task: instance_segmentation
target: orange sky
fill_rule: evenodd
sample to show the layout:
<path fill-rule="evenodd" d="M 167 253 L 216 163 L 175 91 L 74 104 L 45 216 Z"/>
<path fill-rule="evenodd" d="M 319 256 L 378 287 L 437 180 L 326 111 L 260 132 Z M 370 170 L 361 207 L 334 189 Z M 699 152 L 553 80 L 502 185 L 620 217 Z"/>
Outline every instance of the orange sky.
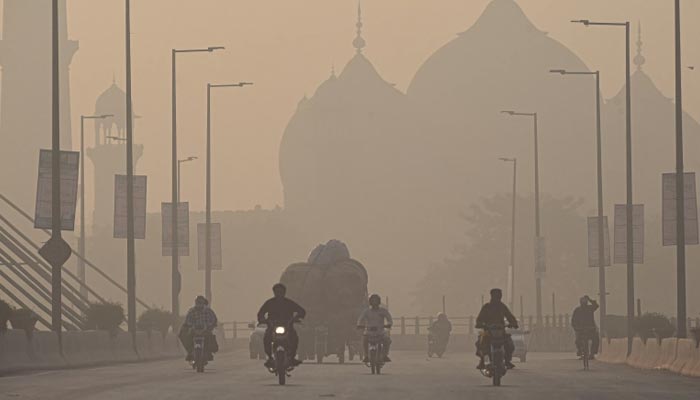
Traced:
<path fill-rule="evenodd" d="M 170 201 L 170 49 L 214 45 L 226 45 L 226 53 L 211 55 L 185 55 L 179 58 L 179 107 L 180 157 L 196 155 L 203 159 L 183 167 L 183 201 L 190 201 L 192 210 L 202 209 L 204 202 L 204 150 L 206 82 L 255 81 L 255 87 L 216 92 L 214 116 L 214 209 L 249 209 L 260 204 L 267 209 L 283 202 L 277 162 L 278 147 L 284 129 L 299 100 L 305 93 L 310 95 L 329 74 L 333 63 L 339 71 L 352 55 L 357 2 L 353 0 L 132 0 L 133 16 L 134 101 L 137 113 L 144 117 L 137 122 L 137 141 L 145 144 L 145 154 L 138 166 L 138 172 L 149 176 L 149 211 L 160 210 L 160 201 Z M 567 22 L 579 18 L 643 22 L 647 70 L 667 96 L 673 96 L 673 1 L 637 0 L 519 0 L 520 5 L 537 26 L 575 51 L 591 68 L 603 70 L 603 90 L 608 97 L 619 89 L 624 77 L 623 34 L 610 29 L 584 28 Z M 363 6 L 367 55 L 387 81 L 404 90 L 422 62 L 457 33 L 468 29 L 490 0 L 364 0 Z M 123 0 L 68 0 L 69 37 L 81 42 L 70 72 L 75 138 L 80 114 L 92 114 L 96 97 L 111 84 L 113 73 L 120 85 L 124 85 Z M 700 14 L 700 2 L 684 1 L 685 29 L 685 64 L 700 64 L 700 50 L 696 45 L 700 27 L 689 22 Z M 700 117 L 700 71 L 686 75 L 686 109 Z M 92 166 L 88 164 L 87 175 L 90 180 Z M 90 146 L 93 135 L 86 135 Z"/>

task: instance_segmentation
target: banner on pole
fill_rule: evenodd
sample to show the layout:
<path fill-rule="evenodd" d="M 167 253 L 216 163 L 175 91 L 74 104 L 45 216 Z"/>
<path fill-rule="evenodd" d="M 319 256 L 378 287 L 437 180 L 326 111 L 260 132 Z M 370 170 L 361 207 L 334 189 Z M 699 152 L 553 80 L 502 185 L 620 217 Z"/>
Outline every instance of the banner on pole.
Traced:
<path fill-rule="evenodd" d="M 677 244 L 677 218 L 676 173 L 664 173 L 662 176 L 662 199 L 663 205 L 662 209 L 663 231 L 663 246 L 672 246 Z M 684 173 L 684 195 L 685 245 L 698 245 L 699 243 L 697 201 L 696 191 L 695 172 Z"/>
<path fill-rule="evenodd" d="M 113 238 L 127 238 L 127 175 L 115 175 L 115 199 Z M 134 229 L 135 239 L 145 239 L 146 223 L 146 208 L 147 176 L 133 176 L 134 221 Z"/>
<path fill-rule="evenodd" d="M 189 256 L 189 202 L 180 202 L 178 206 L 178 227 L 177 231 L 178 247 L 178 254 L 181 256 Z M 162 224 L 162 256 L 171 256 L 173 247 L 172 226 L 172 214 L 173 210 L 172 203 L 164 203 L 161 204 Z"/>
<path fill-rule="evenodd" d="M 222 259 L 221 236 L 221 223 L 211 223 L 210 226 L 211 266 L 211 270 L 219 270 L 223 269 Z M 206 223 L 201 223 L 197 225 L 198 241 L 198 270 L 206 270 Z"/>
<path fill-rule="evenodd" d="M 75 220 L 79 171 L 80 153 L 73 151 L 60 151 L 60 188 L 61 230 L 73 231 L 75 227 Z M 52 229 L 52 150 L 40 150 L 34 224 L 36 229 Z"/>
<path fill-rule="evenodd" d="M 598 223 L 599 217 L 595 216 L 593 217 L 588 217 L 588 257 L 589 267 L 600 267 L 599 256 L 599 227 Z M 607 216 L 603 216 L 604 242 L 604 260 L 603 267 L 611 266 L 610 249 L 609 229 Z"/>
<path fill-rule="evenodd" d="M 627 264 L 627 243 L 626 239 L 627 219 L 626 211 L 628 207 L 624 204 L 615 204 L 614 222 L 615 226 L 614 235 L 614 264 Z M 633 205 L 633 264 L 644 264 L 644 205 Z"/>
<path fill-rule="evenodd" d="M 537 237 L 535 241 L 535 273 L 536 277 L 541 278 L 545 276 L 546 270 L 546 258 L 545 237 Z"/>

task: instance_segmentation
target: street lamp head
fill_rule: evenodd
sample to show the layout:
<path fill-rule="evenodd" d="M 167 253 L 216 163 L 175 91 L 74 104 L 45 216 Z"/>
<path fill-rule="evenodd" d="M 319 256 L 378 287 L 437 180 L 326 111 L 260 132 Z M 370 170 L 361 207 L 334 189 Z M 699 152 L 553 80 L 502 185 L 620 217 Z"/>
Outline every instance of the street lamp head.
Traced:
<path fill-rule="evenodd" d="M 500 157 L 499 160 L 506 162 L 512 162 L 516 159 L 512 158 Z"/>
<path fill-rule="evenodd" d="M 212 46 L 207 48 L 207 49 L 209 52 L 213 52 L 217 50 L 223 50 L 226 48 L 223 46 Z"/>
<path fill-rule="evenodd" d="M 558 74 L 564 75 L 568 72 L 567 71 L 563 69 L 553 69 L 548 72 Z"/>
<path fill-rule="evenodd" d="M 501 113 L 513 116 L 514 114 L 515 116 L 515 111 L 509 110 L 505 110 L 501 111 Z"/>
<path fill-rule="evenodd" d="M 115 116 L 112 114 L 103 114 L 105 115 L 100 115 L 99 118 L 102 119 L 113 117 Z"/>
<path fill-rule="evenodd" d="M 107 140 L 108 139 L 119 141 L 125 141 L 128 139 L 116 136 L 106 136 Z"/>
<path fill-rule="evenodd" d="M 253 82 L 240 82 L 239 84 L 241 87 L 246 86 L 254 85 L 253 84 Z"/>
<path fill-rule="evenodd" d="M 585 26 L 589 26 L 590 24 L 590 20 L 584 19 L 580 19 L 582 20 L 573 20 L 570 22 L 575 23 L 579 23 L 584 25 Z"/>

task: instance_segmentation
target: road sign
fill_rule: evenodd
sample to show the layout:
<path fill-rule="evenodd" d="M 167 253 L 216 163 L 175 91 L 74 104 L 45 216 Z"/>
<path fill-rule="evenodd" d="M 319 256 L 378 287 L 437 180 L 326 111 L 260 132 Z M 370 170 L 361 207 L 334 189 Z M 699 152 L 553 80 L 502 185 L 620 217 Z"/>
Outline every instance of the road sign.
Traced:
<path fill-rule="evenodd" d="M 535 273 L 536 277 L 543 277 L 546 272 L 546 254 L 545 241 L 544 237 L 537 237 L 535 241 Z"/>
<path fill-rule="evenodd" d="M 178 244 L 178 254 L 181 256 L 189 256 L 189 202 L 180 202 L 178 208 L 178 228 L 177 232 Z M 162 256 L 171 256 L 173 246 L 172 227 L 172 203 L 164 203 L 161 204 L 162 224 Z"/>
<path fill-rule="evenodd" d="M 210 265 L 212 270 L 221 270 L 223 265 L 222 262 L 221 235 L 221 223 L 210 223 L 210 236 L 211 256 Z M 197 225 L 198 241 L 198 270 L 206 270 L 206 223 L 201 223 Z"/>
<path fill-rule="evenodd" d="M 599 227 L 598 223 L 599 217 L 596 216 L 592 217 L 588 217 L 588 253 L 589 267 L 600 267 L 599 256 Z M 604 242 L 604 266 L 610 266 L 611 264 L 610 254 L 609 229 L 607 216 L 603 216 Z"/>
<path fill-rule="evenodd" d="M 52 265 L 57 265 L 61 266 L 71 257 L 71 249 L 67 242 L 62 237 L 52 237 L 37 251 L 41 256 Z"/>
<path fill-rule="evenodd" d="M 663 246 L 671 246 L 677 244 L 677 212 L 676 202 L 677 198 L 676 193 L 676 173 L 666 173 L 662 175 L 662 194 L 663 206 L 662 210 L 663 230 Z M 684 173 L 684 177 L 685 241 L 686 245 L 699 245 L 697 201 L 696 192 L 695 172 Z"/>
<path fill-rule="evenodd" d="M 616 204 L 614 221 L 615 225 L 614 236 L 614 264 L 627 264 L 627 245 L 626 241 L 627 217 L 626 213 L 627 207 L 625 204 Z M 644 264 L 644 205 L 633 205 L 633 264 Z"/>
<path fill-rule="evenodd" d="M 127 238 L 127 175 L 115 175 L 115 199 L 113 238 Z M 145 239 L 146 223 L 146 208 L 147 176 L 133 176 L 134 219 L 134 234 L 135 239 Z"/>
<path fill-rule="evenodd" d="M 76 209 L 80 153 L 72 151 L 61 151 L 60 160 L 61 190 L 61 229 L 70 231 L 74 230 Z M 52 150 L 40 150 L 34 224 L 34 227 L 38 229 L 52 229 Z"/>

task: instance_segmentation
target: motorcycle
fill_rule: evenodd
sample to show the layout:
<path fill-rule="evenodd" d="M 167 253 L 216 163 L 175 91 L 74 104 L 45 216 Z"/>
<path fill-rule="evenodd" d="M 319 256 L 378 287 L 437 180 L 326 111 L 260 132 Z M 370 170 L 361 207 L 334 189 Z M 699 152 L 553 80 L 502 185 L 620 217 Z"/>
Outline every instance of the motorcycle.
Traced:
<path fill-rule="evenodd" d="M 447 340 L 440 340 L 440 338 L 431 331 L 428 336 L 428 357 L 430 358 L 435 355 L 441 359 L 446 351 L 447 344 Z"/>
<path fill-rule="evenodd" d="M 386 355 L 385 344 L 385 335 L 383 331 L 376 327 L 371 327 L 366 329 L 365 335 L 367 336 L 368 344 L 368 356 L 369 362 L 365 364 L 370 368 L 373 375 L 380 375 L 385 363 L 384 359 Z M 389 329 L 392 326 L 386 325 L 385 328 Z M 361 325 L 360 329 L 365 329 Z"/>
<path fill-rule="evenodd" d="M 192 368 L 198 373 L 203 373 L 206 366 L 208 362 L 208 356 L 205 351 L 206 347 L 206 340 L 208 333 L 206 329 L 199 328 L 195 328 L 193 332 L 193 357 Z"/>
<path fill-rule="evenodd" d="M 280 385 L 286 385 L 286 378 L 291 377 L 290 373 L 294 368 L 288 349 L 289 345 L 289 336 L 294 322 L 298 322 L 297 320 L 293 320 L 288 323 L 272 323 L 272 354 L 274 362 L 274 367 L 268 369 L 269 371 L 277 376 Z"/>
<path fill-rule="evenodd" d="M 485 368 L 481 370 L 481 373 L 488 378 L 492 378 L 493 386 L 500 386 L 502 377 L 506 374 L 507 369 L 505 365 L 505 347 L 507 339 L 506 328 L 502 325 L 495 325 L 489 324 L 484 329 L 484 333 L 485 337 L 481 340 L 487 339 L 489 343 L 488 353 L 484 354 Z"/>

